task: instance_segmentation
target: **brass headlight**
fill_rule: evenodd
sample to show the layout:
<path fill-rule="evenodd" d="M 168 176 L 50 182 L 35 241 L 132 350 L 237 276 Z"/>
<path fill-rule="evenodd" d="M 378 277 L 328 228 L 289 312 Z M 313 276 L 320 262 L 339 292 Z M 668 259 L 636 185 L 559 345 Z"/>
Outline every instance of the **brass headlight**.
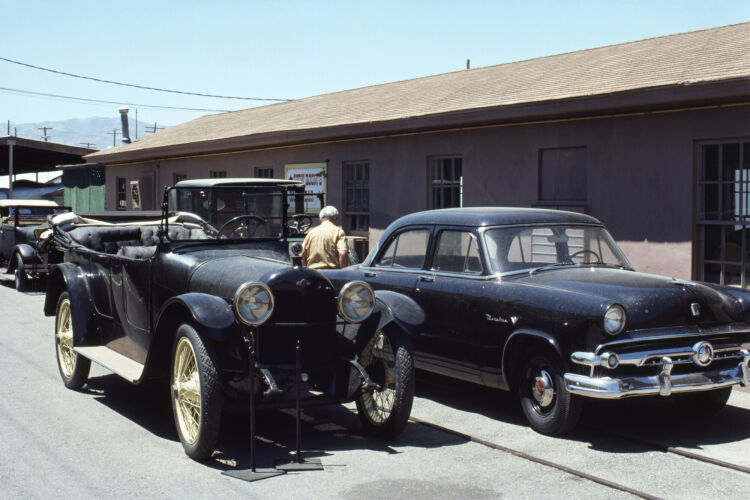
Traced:
<path fill-rule="evenodd" d="M 373 311 L 375 304 L 375 298 L 373 290 L 367 283 L 360 281 L 352 281 L 343 286 L 339 294 L 338 301 L 338 309 L 339 313 L 347 322 L 356 323 L 364 321 Z"/>
<path fill-rule="evenodd" d="M 614 304 L 608 308 L 604 315 L 603 326 L 606 333 L 612 336 L 619 334 L 624 329 L 626 322 L 626 314 L 624 308 L 618 304 Z"/>
<path fill-rule="evenodd" d="M 233 299 L 235 314 L 242 323 L 252 326 L 258 326 L 266 322 L 272 314 L 274 307 L 274 298 L 272 293 L 268 287 L 260 283 L 254 282 L 248 282 L 241 285 L 237 290 Z"/>

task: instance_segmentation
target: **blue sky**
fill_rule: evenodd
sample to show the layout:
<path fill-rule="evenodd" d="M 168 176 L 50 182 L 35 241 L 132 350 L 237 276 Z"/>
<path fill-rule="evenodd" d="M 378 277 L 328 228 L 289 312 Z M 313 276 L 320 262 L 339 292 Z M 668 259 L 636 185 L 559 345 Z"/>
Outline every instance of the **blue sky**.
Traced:
<path fill-rule="evenodd" d="M 265 98 L 296 98 L 464 69 L 468 58 L 473 68 L 698 29 L 750 21 L 750 0 L 726 1 L 502 1 L 219 1 L 44 1 L 24 2 L 0 0 L 3 20 L 0 32 L 0 57 L 70 73 L 133 84 L 202 93 Z M 136 104 L 140 120 L 173 126 L 210 112 L 154 109 L 142 105 L 232 110 L 261 105 L 265 102 L 193 97 L 105 84 L 59 75 L 0 61 L 0 135 L 4 135 L 6 124 L 49 121 L 96 116 L 116 116 L 119 105 L 72 102 L 57 98 L 21 95 L 9 89 Z"/>

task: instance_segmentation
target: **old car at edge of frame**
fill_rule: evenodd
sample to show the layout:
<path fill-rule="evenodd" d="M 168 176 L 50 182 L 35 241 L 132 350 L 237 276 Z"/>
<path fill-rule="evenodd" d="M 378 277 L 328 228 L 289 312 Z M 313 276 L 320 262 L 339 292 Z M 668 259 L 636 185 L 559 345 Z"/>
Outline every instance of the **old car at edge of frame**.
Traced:
<path fill-rule="evenodd" d="M 350 280 L 365 280 L 376 290 L 389 290 L 413 297 L 427 317 L 413 336 L 416 368 L 520 394 L 521 407 L 531 427 L 542 434 L 561 434 L 570 431 L 579 420 L 583 398 L 617 399 L 638 396 L 669 396 L 686 411 L 710 413 L 724 407 L 735 384 L 748 385 L 749 352 L 742 346 L 750 341 L 750 293 L 742 289 L 635 272 L 601 222 L 588 215 L 554 210 L 492 207 L 432 210 L 403 216 L 388 227 L 363 264 L 324 273 L 337 287 Z"/>
<path fill-rule="evenodd" d="M 28 200 L 18 199 L 5 199 L 0 201 L 0 263 L 6 264 L 6 273 L 14 273 L 15 287 L 18 291 L 26 291 L 30 289 L 33 279 L 46 276 L 49 265 L 59 260 L 59 255 L 50 252 L 49 240 L 43 236 L 49 236 L 48 226 L 46 226 L 48 216 L 70 211 L 69 207 L 62 207 L 53 201 L 32 199 Z"/>
<path fill-rule="evenodd" d="M 414 393 L 414 372 L 409 333 L 421 319 L 411 298 L 374 291 L 364 281 L 347 282 L 338 292 L 320 272 L 299 266 L 295 254 L 302 236 L 295 213 L 305 194 L 302 182 L 271 179 L 209 179 L 181 181 L 167 190 L 161 219 L 113 223 L 67 213 L 53 220 L 54 242 L 64 253 L 64 262 L 51 268 L 44 309 L 47 315 L 55 315 L 55 342 L 59 370 L 65 386 L 77 390 L 86 383 L 92 360 L 135 384 L 151 379 L 168 379 L 175 425 L 187 456 L 199 460 L 208 459 L 215 450 L 223 408 L 246 408 L 248 400 L 258 409 L 293 407 L 296 383 L 304 383 L 304 405 L 356 401 L 363 427 L 381 438 L 395 438 L 407 424 Z M 249 387 L 256 387 L 252 401 Z"/>

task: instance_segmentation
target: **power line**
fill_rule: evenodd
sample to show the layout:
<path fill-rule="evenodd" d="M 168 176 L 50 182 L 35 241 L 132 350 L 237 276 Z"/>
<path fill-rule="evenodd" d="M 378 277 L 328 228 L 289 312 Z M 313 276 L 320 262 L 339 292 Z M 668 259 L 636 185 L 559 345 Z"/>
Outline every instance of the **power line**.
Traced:
<path fill-rule="evenodd" d="M 154 105 L 102 100 L 60 95 L 30 91 L 25 90 L 0 87 L 0 91 L 27 95 L 47 97 L 68 100 L 94 103 L 101 104 L 128 105 L 127 106 L 157 109 L 179 110 L 205 112 L 228 112 L 232 110 L 225 110 L 198 108 L 192 108 L 178 107 Z"/>
<path fill-rule="evenodd" d="M 42 67 L 37 66 L 3 57 L 0 56 L 0 60 L 19 65 L 35 69 L 72 77 L 117 85 L 156 91 L 163 92 L 214 98 L 243 100 L 264 101 L 290 101 L 293 99 L 268 98 L 246 97 L 228 96 L 172 90 L 120 82 L 79 75 Z"/>

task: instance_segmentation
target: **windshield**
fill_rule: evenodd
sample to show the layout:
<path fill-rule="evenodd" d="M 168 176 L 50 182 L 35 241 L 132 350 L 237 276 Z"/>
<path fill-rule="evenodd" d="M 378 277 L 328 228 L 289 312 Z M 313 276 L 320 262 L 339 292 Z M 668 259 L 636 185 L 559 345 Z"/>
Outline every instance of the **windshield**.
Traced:
<path fill-rule="evenodd" d="M 549 225 L 528 227 L 506 227 L 490 229 L 484 232 L 484 238 L 487 255 L 493 272 L 500 273 L 516 271 L 533 270 L 549 266 L 576 265 L 597 265 L 624 268 L 632 268 L 607 231 L 603 227 L 564 225 Z"/>
<path fill-rule="evenodd" d="M 168 193 L 168 209 L 171 214 L 177 214 L 167 220 L 167 237 L 171 240 L 190 240 L 223 239 L 238 240 L 279 238 L 283 235 L 284 213 L 284 192 L 276 187 L 252 187 L 173 188 Z"/>

